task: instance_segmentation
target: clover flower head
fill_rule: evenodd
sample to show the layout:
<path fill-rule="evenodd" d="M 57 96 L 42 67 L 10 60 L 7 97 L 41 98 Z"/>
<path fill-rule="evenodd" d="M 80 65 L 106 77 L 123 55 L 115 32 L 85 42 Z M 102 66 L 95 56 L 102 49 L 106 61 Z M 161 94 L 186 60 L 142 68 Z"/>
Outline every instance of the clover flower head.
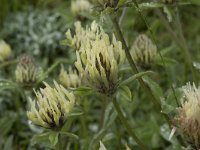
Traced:
<path fill-rule="evenodd" d="M 59 85 L 55 80 L 54 83 L 55 87 L 54 88 L 45 82 L 44 81 L 45 88 L 41 88 L 38 92 L 34 90 L 36 96 L 36 100 L 31 100 L 30 98 L 30 110 L 26 112 L 28 117 L 32 122 L 33 124 L 41 126 L 47 128 L 56 129 L 61 128 L 64 124 L 67 118 L 67 117 L 73 108 L 75 104 L 75 98 L 74 94 L 68 91 L 61 85 Z"/>
<path fill-rule="evenodd" d="M 92 26 L 88 26 L 85 28 L 82 27 L 80 22 L 78 21 L 74 23 L 75 29 L 75 34 L 73 35 L 71 34 L 71 30 L 68 30 L 66 33 L 66 40 L 67 45 L 71 47 L 77 51 L 79 51 L 81 46 L 82 45 L 84 44 L 86 40 L 93 41 L 100 39 L 109 39 L 108 35 L 106 34 L 105 33 L 101 26 L 99 26 L 94 20 L 91 25 Z"/>
<path fill-rule="evenodd" d="M 12 52 L 10 47 L 5 41 L 1 40 L 0 43 L 0 62 L 2 62 L 6 60 L 11 56 Z"/>
<path fill-rule="evenodd" d="M 92 10 L 92 4 L 87 0 L 75 0 L 71 2 L 71 10 L 74 15 L 78 17 L 81 17 L 82 19 L 81 13 L 85 13 L 86 12 L 90 13 Z"/>
<path fill-rule="evenodd" d="M 178 108 L 178 115 L 175 119 L 176 124 L 179 128 L 181 133 L 183 133 L 184 136 L 187 137 L 189 143 L 193 143 L 192 146 L 195 147 L 193 146 L 200 148 L 200 107 L 200 87 L 197 88 L 194 83 L 192 86 L 189 82 L 187 85 L 183 87 L 184 98 L 183 96 L 183 98 L 184 102 L 180 108 Z"/>
<path fill-rule="evenodd" d="M 157 53 L 157 49 L 156 45 L 153 44 L 153 43 L 149 37 L 148 37 L 144 34 L 140 34 L 136 39 L 133 44 L 131 48 L 131 53 L 132 57 L 136 63 L 142 67 L 143 68 L 147 69 L 151 67 L 151 64 L 155 58 L 155 57 Z"/>
<path fill-rule="evenodd" d="M 34 58 L 32 56 L 25 54 L 20 57 L 19 62 L 17 65 L 15 73 L 16 81 L 18 83 L 25 87 L 30 87 L 35 83 L 36 83 L 38 79 L 42 73 L 42 69 L 36 65 Z"/>
<path fill-rule="evenodd" d="M 68 73 L 64 68 L 62 64 L 59 76 L 59 80 L 62 85 L 67 88 L 76 88 L 80 87 L 81 83 L 81 79 L 79 75 L 78 75 L 76 70 L 72 70 L 71 66 L 68 71 Z"/>
<path fill-rule="evenodd" d="M 124 62 L 125 58 L 125 54 L 122 48 L 122 46 L 121 42 L 117 41 L 114 35 L 113 36 L 112 41 L 110 41 L 110 39 L 108 35 L 104 32 L 101 26 L 100 26 L 95 22 L 93 22 L 90 28 L 82 29 L 84 31 L 80 33 L 85 32 L 85 36 L 84 40 L 79 40 L 82 42 L 76 41 L 80 43 L 79 51 L 76 51 L 77 58 L 77 62 L 76 60 L 75 65 L 79 72 L 90 86 L 95 87 L 97 91 L 103 94 L 110 95 L 114 94 L 116 90 L 118 83 L 118 78 L 119 66 Z M 79 35 L 74 35 L 77 36 Z"/>

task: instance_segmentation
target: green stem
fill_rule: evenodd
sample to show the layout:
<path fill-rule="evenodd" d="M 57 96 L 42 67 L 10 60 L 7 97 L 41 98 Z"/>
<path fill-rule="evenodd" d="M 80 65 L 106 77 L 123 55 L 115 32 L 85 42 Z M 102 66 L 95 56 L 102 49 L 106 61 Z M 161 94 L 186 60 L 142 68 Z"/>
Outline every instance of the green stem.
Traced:
<path fill-rule="evenodd" d="M 100 112 L 101 111 L 100 119 L 99 123 L 100 121 L 100 128 L 99 129 L 100 131 L 103 126 L 104 120 L 105 112 L 107 105 L 107 97 L 103 95 L 102 98 L 102 103 L 100 104 L 102 104 L 101 108 Z"/>
<path fill-rule="evenodd" d="M 139 73 L 138 69 L 137 69 L 136 65 L 133 60 L 129 51 L 129 49 L 125 41 L 121 30 L 117 21 L 115 17 L 112 17 L 112 20 L 114 27 L 115 28 L 118 35 L 119 39 L 122 43 L 124 50 L 125 48 L 125 53 L 128 61 L 132 69 L 135 74 Z M 148 85 L 146 84 L 142 78 L 141 76 L 139 79 L 138 77 L 138 80 L 141 86 L 145 91 L 146 94 L 151 98 L 152 102 L 154 105 L 154 106 L 157 110 L 157 111 L 161 112 L 161 106 L 160 101 L 159 101 L 156 99 Z M 167 115 L 163 113 L 162 113 L 168 124 L 170 125 L 170 120 L 168 116 L 169 115 Z"/>
<path fill-rule="evenodd" d="M 139 146 L 141 150 L 148 150 L 148 149 L 140 140 L 136 135 L 134 131 L 133 130 L 133 129 L 124 116 L 117 102 L 116 98 L 113 98 L 113 104 L 115 108 L 115 109 L 117 112 L 120 120 L 122 124 L 123 124 L 127 131 L 132 137 L 138 145 Z"/>
<path fill-rule="evenodd" d="M 57 150 L 62 150 L 62 140 L 60 132 L 58 136 L 58 137 Z"/>
<path fill-rule="evenodd" d="M 122 33 L 118 23 L 115 17 L 112 17 L 113 24 L 115 28 L 119 38 L 122 43 L 124 50 L 125 48 L 125 53 L 129 63 L 132 69 L 135 74 L 139 73 L 139 72 L 133 60 L 129 51 L 129 49 L 125 41 Z M 156 108 L 159 110 L 161 109 L 160 104 L 155 98 L 154 96 L 147 85 L 145 83 L 141 77 L 139 78 L 138 79 L 139 82 L 146 92 L 151 98 Z"/>

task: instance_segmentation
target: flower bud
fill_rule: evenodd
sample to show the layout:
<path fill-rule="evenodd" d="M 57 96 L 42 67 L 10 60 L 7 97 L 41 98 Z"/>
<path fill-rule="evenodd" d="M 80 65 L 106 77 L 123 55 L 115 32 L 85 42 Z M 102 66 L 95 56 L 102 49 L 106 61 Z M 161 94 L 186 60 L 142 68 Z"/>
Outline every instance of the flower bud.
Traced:
<path fill-rule="evenodd" d="M 184 102 L 181 107 L 178 108 L 178 114 L 176 118 L 174 119 L 175 121 L 175 126 L 177 126 L 179 130 L 180 134 L 181 132 L 185 138 L 190 145 L 195 149 L 199 149 L 200 147 L 200 87 L 197 88 L 194 83 L 192 86 L 189 82 L 187 85 L 183 87 L 183 91 L 184 95 L 183 98 Z"/>
<path fill-rule="evenodd" d="M 118 78 L 119 66 L 124 62 L 125 58 L 125 54 L 122 48 L 122 46 L 121 42 L 117 41 L 114 35 L 113 36 L 112 41 L 110 41 L 109 37 L 103 30 L 96 22 L 93 22 L 90 28 L 86 28 L 85 31 L 82 27 L 83 32 L 80 32 L 85 34 L 85 38 L 82 40 L 75 40 L 75 45 L 77 41 L 81 44 L 78 51 L 76 51 L 77 59 L 75 63 L 75 65 L 78 70 L 80 75 L 82 75 L 85 80 L 86 84 L 89 84 L 89 86 L 94 87 L 98 92 L 103 94 L 110 95 L 114 94 L 118 85 Z M 77 36 L 79 35 L 75 35 L 75 37 Z"/>
<path fill-rule="evenodd" d="M 157 53 L 157 49 L 156 45 L 154 45 L 150 39 L 144 34 L 142 34 L 138 36 L 133 44 L 131 48 L 131 54 L 134 61 L 140 66 L 145 69 L 149 69 L 150 68 L 153 61 L 154 60 Z"/>
<path fill-rule="evenodd" d="M 15 74 L 16 80 L 16 82 L 23 86 L 24 87 L 28 87 L 26 88 L 30 87 L 37 82 L 38 79 L 42 72 L 42 69 L 36 65 L 34 60 L 32 56 L 28 55 L 22 55 L 19 60 L 19 62 L 16 68 Z"/>
<path fill-rule="evenodd" d="M 0 43 L 0 62 L 2 62 L 8 59 L 9 59 L 10 55 L 11 57 L 12 52 L 10 47 L 5 41 L 1 40 Z"/>
<path fill-rule="evenodd" d="M 91 3 L 87 0 L 74 0 L 76 1 L 72 1 L 71 4 L 71 10 L 74 15 L 78 18 L 82 20 L 82 19 L 86 19 L 85 18 L 83 15 L 82 17 L 82 13 L 90 13 L 92 11 L 92 7 Z"/>
<path fill-rule="evenodd" d="M 57 129 L 62 127 L 67 118 L 67 116 L 71 111 L 75 104 L 75 98 L 74 94 L 66 90 L 65 88 L 54 81 L 55 88 L 50 87 L 47 83 L 44 82 L 44 83 L 46 87 L 43 90 L 42 88 L 38 91 L 34 91 L 36 96 L 36 100 L 30 100 L 30 109 L 27 113 L 28 118 L 36 125 L 38 125 L 46 128 Z"/>
<path fill-rule="evenodd" d="M 72 69 L 70 66 L 68 73 L 65 69 L 64 71 L 64 68 L 62 64 L 59 76 L 59 80 L 62 85 L 67 88 L 76 88 L 80 87 L 81 83 L 81 80 L 79 75 L 78 75 L 76 70 L 72 70 Z"/>

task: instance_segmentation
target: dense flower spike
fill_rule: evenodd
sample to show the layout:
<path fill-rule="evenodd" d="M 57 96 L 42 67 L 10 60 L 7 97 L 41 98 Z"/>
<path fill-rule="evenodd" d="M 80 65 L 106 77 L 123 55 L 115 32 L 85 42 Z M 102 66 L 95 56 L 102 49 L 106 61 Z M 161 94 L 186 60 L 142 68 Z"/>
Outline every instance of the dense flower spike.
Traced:
<path fill-rule="evenodd" d="M 69 68 L 69 69 L 68 73 L 64 68 L 62 64 L 59 76 L 59 80 L 62 85 L 67 88 L 78 88 L 81 84 L 81 79 L 79 75 L 78 75 L 76 70 L 72 70 L 72 68 Z"/>
<path fill-rule="evenodd" d="M 36 83 L 38 79 L 42 72 L 42 69 L 36 65 L 34 60 L 32 56 L 28 55 L 22 55 L 20 58 L 18 65 L 17 65 L 15 73 L 16 81 L 18 83 L 25 87 L 30 87 L 35 83 Z"/>
<path fill-rule="evenodd" d="M 10 46 L 4 41 L 0 41 L 0 62 L 2 62 L 6 60 L 11 56 L 12 52 Z"/>
<path fill-rule="evenodd" d="M 71 2 L 71 10 L 74 15 L 79 18 L 82 18 L 81 13 L 90 13 L 92 11 L 92 7 L 93 7 L 91 3 L 87 0 L 75 0 Z"/>
<path fill-rule="evenodd" d="M 66 33 L 66 42 L 69 46 L 73 48 L 77 51 L 79 51 L 82 45 L 89 41 L 91 42 L 96 40 L 103 39 L 108 39 L 109 41 L 109 38 L 107 34 L 105 34 L 104 29 L 103 31 L 102 27 L 98 26 L 98 24 L 94 21 L 91 25 L 91 27 L 86 27 L 86 29 L 85 29 L 82 27 L 80 22 L 76 22 L 75 25 L 75 33 L 73 37 L 70 30 L 69 29 Z"/>
<path fill-rule="evenodd" d="M 151 67 L 151 64 L 153 60 L 154 60 L 157 53 L 157 49 L 156 45 L 154 45 L 150 39 L 144 34 L 142 34 L 138 36 L 133 44 L 131 48 L 131 54 L 135 62 L 142 67 L 146 69 L 149 69 L 147 68 Z"/>
<path fill-rule="evenodd" d="M 86 29 L 83 29 L 80 24 L 81 23 L 76 23 L 75 25 L 76 29 L 76 33 L 74 37 L 72 37 L 70 31 L 68 31 L 68 39 L 71 40 L 72 45 L 76 45 L 77 51 L 76 50 L 77 57 L 77 61 L 75 62 L 75 66 L 76 66 L 79 72 L 86 80 L 90 85 L 96 88 L 98 92 L 108 95 L 111 95 L 115 93 L 117 87 L 118 81 L 118 75 L 119 65 L 123 63 L 125 59 L 125 54 L 122 48 L 122 46 L 121 42 L 117 41 L 114 35 L 113 36 L 112 41 L 110 41 L 109 37 L 103 30 L 101 26 L 100 26 L 94 21 L 91 25 L 91 27 L 87 27 Z"/>
<path fill-rule="evenodd" d="M 75 98 L 74 94 L 66 90 L 65 88 L 54 81 L 54 83 L 55 87 L 53 88 L 48 85 L 48 84 L 44 82 L 44 83 L 46 87 L 43 90 L 42 87 L 39 91 L 35 91 L 36 99 L 37 100 L 30 100 L 30 104 L 31 108 L 30 109 L 27 113 L 28 118 L 35 124 L 46 128 L 56 129 L 62 127 L 67 118 L 67 116 L 71 111 L 75 104 Z"/>
<path fill-rule="evenodd" d="M 200 87 L 197 88 L 194 83 L 192 86 L 189 82 L 187 85 L 183 87 L 184 97 L 183 97 L 185 101 L 182 105 L 182 107 L 178 108 L 178 116 L 175 120 L 175 125 L 179 128 L 181 133 L 183 133 L 183 134 L 188 141 L 191 146 L 198 149 L 200 148 Z"/>

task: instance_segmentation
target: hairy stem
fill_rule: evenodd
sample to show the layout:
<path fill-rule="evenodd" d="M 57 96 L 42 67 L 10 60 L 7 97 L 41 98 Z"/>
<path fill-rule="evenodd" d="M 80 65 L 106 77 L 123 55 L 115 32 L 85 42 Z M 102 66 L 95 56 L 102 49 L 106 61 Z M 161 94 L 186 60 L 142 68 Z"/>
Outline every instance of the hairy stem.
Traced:
<path fill-rule="evenodd" d="M 117 102 L 116 98 L 113 98 L 113 103 L 114 107 L 117 112 L 119 118 L 122 124 L 123 124 L 127 131 L 132 137 L 138 145 L 139 146 L 141 150 L 148 150 L 148 149 L 140 140 L 136 135 L 134 131 L 133 130 L 133 129 L 129 123 L 124 116 Z"/>
<path fill-rule="evenodd" d="M 62 141 L 61 134 L 59 132 L 58 139 L 57 148 L 55 149 L 59 150 L 62 150 Z"/>

